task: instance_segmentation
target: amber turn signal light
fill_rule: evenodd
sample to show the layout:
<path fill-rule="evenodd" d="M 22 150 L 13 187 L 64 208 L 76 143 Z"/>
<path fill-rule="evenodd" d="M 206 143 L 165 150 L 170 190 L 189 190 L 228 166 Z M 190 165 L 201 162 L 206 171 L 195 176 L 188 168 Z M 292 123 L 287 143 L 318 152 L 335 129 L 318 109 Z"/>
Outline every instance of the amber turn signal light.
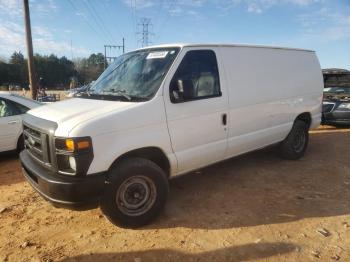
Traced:
<path fill-rule="evenodd" d="M 66 145 L 66 149 L 69 151 L 74 151 L 75 148 L 74 141 L 73 139 L 66 139 L 65 143 Z"/>
<path fill-rule="evenodd" d="M 87 149 L 91 147 L 91 144 L 89 140 L 79 140 L 75 142 L 74 139 L 70 139 L 70 138 L 65 140 L 66 148 L 66 150 L 72 152 L 80 150 Z"/>
<path fill-rule="evenodd" d="M 78 151 L 80 149 L 86 149 L 90 147 L 90 141 L 86 140 L 84 141 L 78 141 L 77 143 L 77 147 Z"/>

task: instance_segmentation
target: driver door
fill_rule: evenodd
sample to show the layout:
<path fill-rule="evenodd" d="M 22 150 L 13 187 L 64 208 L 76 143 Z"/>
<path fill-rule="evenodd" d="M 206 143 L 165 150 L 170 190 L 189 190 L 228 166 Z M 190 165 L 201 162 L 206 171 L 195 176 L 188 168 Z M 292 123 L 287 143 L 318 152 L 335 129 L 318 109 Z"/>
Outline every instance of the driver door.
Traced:
<path fill-rule="evenodd" d="M 228 100 L 227 93 L 225 89 L 225 80 L 222 76 L 222 67 L 220 66 L 218 50 L 214 48 L 204 49 L 187 50 L 183 50 L 179 57 L 180 63 L 173 65 L 176 69 L 172 76 L 167 81 L 164 86 L 166 112 L 169 132 L 173 149 L 178 161 L 178 173 L 183 173 L 224 159 L 226 154 L 228 130 L 227 125 Z"/>

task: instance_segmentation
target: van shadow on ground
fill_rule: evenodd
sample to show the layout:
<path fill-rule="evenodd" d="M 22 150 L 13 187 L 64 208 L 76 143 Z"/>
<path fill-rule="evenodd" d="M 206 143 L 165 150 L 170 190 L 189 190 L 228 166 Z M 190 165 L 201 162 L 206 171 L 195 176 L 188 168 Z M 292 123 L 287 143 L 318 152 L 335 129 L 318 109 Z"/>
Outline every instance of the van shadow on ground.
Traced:
<path fill-rule="evenodd" d="M 10 160 L 13 160 L 18 158 L 18 154 L 14 152 L 10 151 L 11 152 L 0 152 L 0 164 L 4 163 Z"/>
<path fill-rule="evenodd" d="M 293 161 L 283 160 L 279 158 L 273 148 L 258 151 L 211 166 L 200 171 L 173 179 L 170 183 L 170 196 L 165 211 L 156 222 L 143 229 L 181 227 L 211 229 L 251 226 L 281 223 L 314 217 L 329 217 L 350 214 L 350 163 L 349 158 L 350 132 L 338 133 L 321 132 L 310 135 L 310 142 L 308 150 L 303 160 Z M 211 216 L 206 215 L 210 212 Z"/>
<path fill-rule="evenodd" d="M 107 261 L 137 261 L 137 257 L 141 261 L 191 261 L 243 261 L 266 258 L 280 254 L 288 253 L 293 251 L 298 247 L 292 244 L 282 243 L 260 243 L 256 244 L 250 244 L 220 249 L 212 251 L 194 254 L 190 254 L 170 249 L 156 249 L 144 251 L 117 253 L 104 253 L 78 256 L 62 260 L 62 262 L 70 262 L 77 261 L 82 262 Z"/>
<path fill-rule="evenodd" d="M 17 183 L 24 181 L 24 177 L 21 173 L 20 163 L 18 161 L 18 154 L 14 152 L 1 152 L 0 155 L 0 186 L 7 185 L 9 185 Z"/>

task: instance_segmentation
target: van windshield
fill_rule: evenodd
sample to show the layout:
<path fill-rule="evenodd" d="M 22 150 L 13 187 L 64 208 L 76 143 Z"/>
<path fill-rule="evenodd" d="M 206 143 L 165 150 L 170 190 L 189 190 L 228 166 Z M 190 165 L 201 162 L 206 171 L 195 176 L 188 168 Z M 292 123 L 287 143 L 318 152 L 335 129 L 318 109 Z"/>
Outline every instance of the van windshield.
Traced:
<path fill-rule="evenodd" d="M 127 101 L 145 101 L 151 99 L 155 94 L 179 51 L 179 48 L 160 48 L 156 49 L 145 49 L 127 53 L 118 57 L 101 75 L 84 95 L 85 98 L 96 98 Z"/>

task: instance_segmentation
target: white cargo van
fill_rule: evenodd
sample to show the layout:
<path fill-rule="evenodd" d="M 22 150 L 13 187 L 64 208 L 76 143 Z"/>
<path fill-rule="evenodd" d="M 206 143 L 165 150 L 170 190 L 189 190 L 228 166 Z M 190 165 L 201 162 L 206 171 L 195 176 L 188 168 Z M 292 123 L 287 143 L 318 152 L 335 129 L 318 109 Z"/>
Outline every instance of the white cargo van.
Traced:
<path fill-rule="evenodd" d="M 24 175 L 33 187 L 45 198 L 57 204 L 75 207 L 87 204 L 98 204 L 109 220 L 114 224 L 127 227 L 137 227 L 148 223 L 158 215 L 165 204 L 169 190 L 168 179 L 231 157 L 274 144 L 279 146 L 282 156 L 288 159 L 298 159 L 304 155 L 308 142 L 308 130 L 320 125 L 323 79 L 318 60 L 314 51 L 288 48 L 240 45 L 175 44 L 151 47 L 137 50 L 118 57 L 89 89 L 79 97 L 51 104 L 29 111 L 24 120 L 25 149 L 20 155 Z"/>

